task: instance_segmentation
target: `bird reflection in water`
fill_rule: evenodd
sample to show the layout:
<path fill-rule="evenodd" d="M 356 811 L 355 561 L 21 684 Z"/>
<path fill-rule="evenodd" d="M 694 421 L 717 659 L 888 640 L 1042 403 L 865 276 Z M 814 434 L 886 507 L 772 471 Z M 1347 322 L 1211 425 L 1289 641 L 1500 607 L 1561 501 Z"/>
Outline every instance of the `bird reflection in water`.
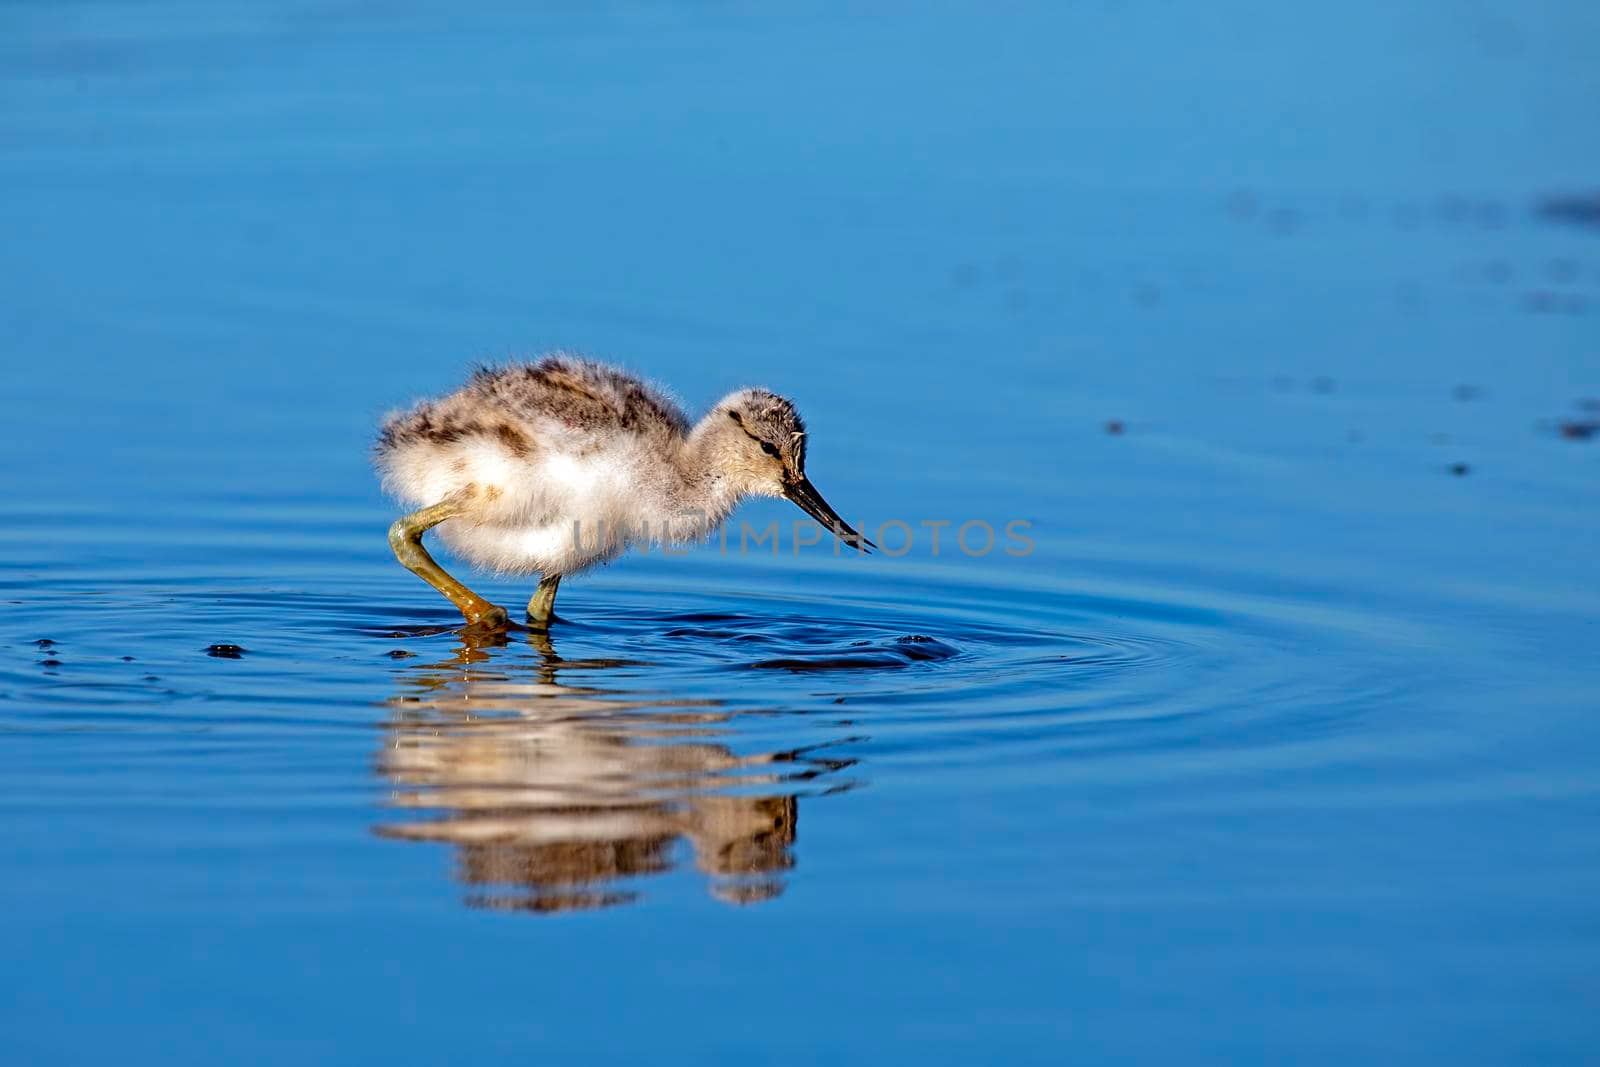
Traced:
<path fill-rule="evenodd" d="M 391 839 L 450 843 L 458 847 L 458 877 L 473 889 L 466 902 L 474 907 L 545 912 L 610 906 L 638 899 L 631 881 L 672 870 L 686 851 L 707 879 L 710 894 L 730 904 L 768 901 L 783 891 L 785 874 L 792 866 L 799 800 L 803 791 L 836 792 L 850 785 L 816 783 L 856 762 L 828 757 L 816 747 L 742 756 L 715 739 L 728 734 L 740 714 L 712 701 L 654 699 L 560 681 L 578 671 L 588 681 L 608 669 L 637 666 L 620 660 L 562 660 L 543 635 L 511 634 L 509 640 L 532 640 L 538 655 L 532 661 L 490 651 L 508 642 L 504 634 L 467 641 L 445 662 L 406 668 L 402 693 L 393 699 L 377 770 L 394 784 L 391 807 L 418 812 L 418 817 L 379 825 L 375 832 Z"/>

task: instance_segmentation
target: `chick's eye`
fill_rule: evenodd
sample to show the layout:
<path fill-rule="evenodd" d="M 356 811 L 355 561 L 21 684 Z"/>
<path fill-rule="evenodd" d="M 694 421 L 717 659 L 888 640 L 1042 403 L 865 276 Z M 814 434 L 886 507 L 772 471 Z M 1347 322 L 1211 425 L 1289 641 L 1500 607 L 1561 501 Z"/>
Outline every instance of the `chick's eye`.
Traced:
<path fill-rule="evenodd" d="M 775 458 L 779 457 L 779 451 L 776 446 L 768 442 L 762 441 L 761 446 L 762 450 L 767 454 Z"/>

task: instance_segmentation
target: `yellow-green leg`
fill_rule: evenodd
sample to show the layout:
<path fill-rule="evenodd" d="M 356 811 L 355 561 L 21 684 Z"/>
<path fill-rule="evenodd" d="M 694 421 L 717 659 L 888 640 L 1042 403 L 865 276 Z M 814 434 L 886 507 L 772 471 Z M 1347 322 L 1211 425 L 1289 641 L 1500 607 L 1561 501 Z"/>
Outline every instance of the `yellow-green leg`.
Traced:
<path fill-rule="evenodd" d="M 546 628 L 553 615 L 553 607 L 561 575 L 551 575 L 542 577 L 528 604 L 527 611 L 528 626 L 542 629 Z"/>
<path fill-rule="evenodd" d="M 450 575 L 434 561 L 422 544 L 422 535 L 434 526 L 463 512 L 457 501 L 446 501 L 410 514 L 396 521 L 390 528 L 388 538 L 392 549 L 401 563 L 445 596 L 463 615 L 469 624 L 500 628 L 508 622 L 508 615 L 505 610 L 485 600 Z"/>

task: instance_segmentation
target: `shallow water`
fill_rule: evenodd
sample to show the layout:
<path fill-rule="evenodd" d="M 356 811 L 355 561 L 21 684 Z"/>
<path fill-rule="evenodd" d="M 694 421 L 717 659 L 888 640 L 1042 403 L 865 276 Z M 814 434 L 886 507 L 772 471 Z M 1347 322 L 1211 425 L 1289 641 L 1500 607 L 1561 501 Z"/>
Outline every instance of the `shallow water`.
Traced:
<path fill-rule="evenodd" d="M 1 1021 L 17 1062 L 333 1062 L 475 1060 L 1083 1062 L 1581 1062 L 1593 1059 L 1600 920 L 1597 507 L 1600 236 L 1581 216 L 1537 207 L 1594 188 L 1598 18 L 1584 6 L 1342 5 L 1337 14 L 1134 2 L 847 17 L 821 7 L 618 6 L 525 13 L 488 4 L 455 19 L 356 7 L 16 5 L 0 14 L 0 253 L 8 456 L 0 471 Z M 868 558 L 792 546 L 787 505 L 747 504 L 738 520 L 780 526 L 782 544 L 635 555 L 564 585 L 549 639 L 464 640 L 441 600 L 393 563 L 366 450 L 382 411 L 455 384 L 469 363 L 564 346 L 622 361 L 669 384 L 692 408 L 753 380 L 795 397 L 810 423 L 810 472 L 832 502 L 890 550 Z M 963 523 L 1024 523 L 1030 551 L 968 554 L 952 538 Z M 528 583 L 473 581 L 514 608 Z"/>

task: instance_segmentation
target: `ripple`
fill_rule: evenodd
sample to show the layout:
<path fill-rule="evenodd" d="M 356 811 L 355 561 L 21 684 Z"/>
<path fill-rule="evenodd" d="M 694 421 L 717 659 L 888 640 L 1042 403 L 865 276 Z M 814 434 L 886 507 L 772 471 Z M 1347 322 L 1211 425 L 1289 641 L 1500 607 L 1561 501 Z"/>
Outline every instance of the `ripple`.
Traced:
<path fill-rule="evenodd" d="M 931 663 L 952 659 L 960 655 L 960 649 L 937 639 L 923 635 L 909 635 L 885 639 L 851 641 L 847 647 L 816 653 L 756 660 L 742 665 L 750 669 L 763 670 L 784 670 L 797 672 L 843 670 L 892 670 L 922 663 Z"/>
<path fill-rule="evenodd" d="M 53 620 L 46 639 L 29 623 L 0 624 L 0 728 L 39 736 L 102 733 L 123 738 L 114 759 L 138 759 L 138 737 L 163 737 L 160 759 L 171 760 L 182 738 L 207 735 L 218 745 L 377 729 L 370 751 L 385 810 L 373 831 L 383 839 L 451 848 L 467 905 L 534 914 L 611 907 L 647 899 L 650 880 L 691 870 L 718 901 L 753 905 L 786 892 L 799 819 L 808 807 L 846 797 L 886 775 L 967 768 L 1013 776 L 1070 762 L 1075 776 L 1138 780 L 1140 765 L 1173 752 L 1202 752 L 1214 767 L 1259 751 L 1328 744 L 1396 695 L 1406 676 L 1368 635 L 1404 629 L 1369 610 L 1349 616 L 1310 597 L 1260 595 L 1246 582 L 1169 569 L 1161 579 L 1100 579 L 1090 588 L 1025 585 L 990 575 L 935 581 L 889 573 L 809 576 L 805 589 L 719 591 L 714 582 L 620 590 L 603 583 L 573 583 L 551 632 L 463 635 L 447 606 L 384 569 L 341 593 L 97 583 L 92 597 L 70 589 L 24 591 Z M 1338 659 L 1338 677 L 1308 670 L 1308 647 Z M 348 782 L 349 760 L 322 766 L 328 790 Z"/>

